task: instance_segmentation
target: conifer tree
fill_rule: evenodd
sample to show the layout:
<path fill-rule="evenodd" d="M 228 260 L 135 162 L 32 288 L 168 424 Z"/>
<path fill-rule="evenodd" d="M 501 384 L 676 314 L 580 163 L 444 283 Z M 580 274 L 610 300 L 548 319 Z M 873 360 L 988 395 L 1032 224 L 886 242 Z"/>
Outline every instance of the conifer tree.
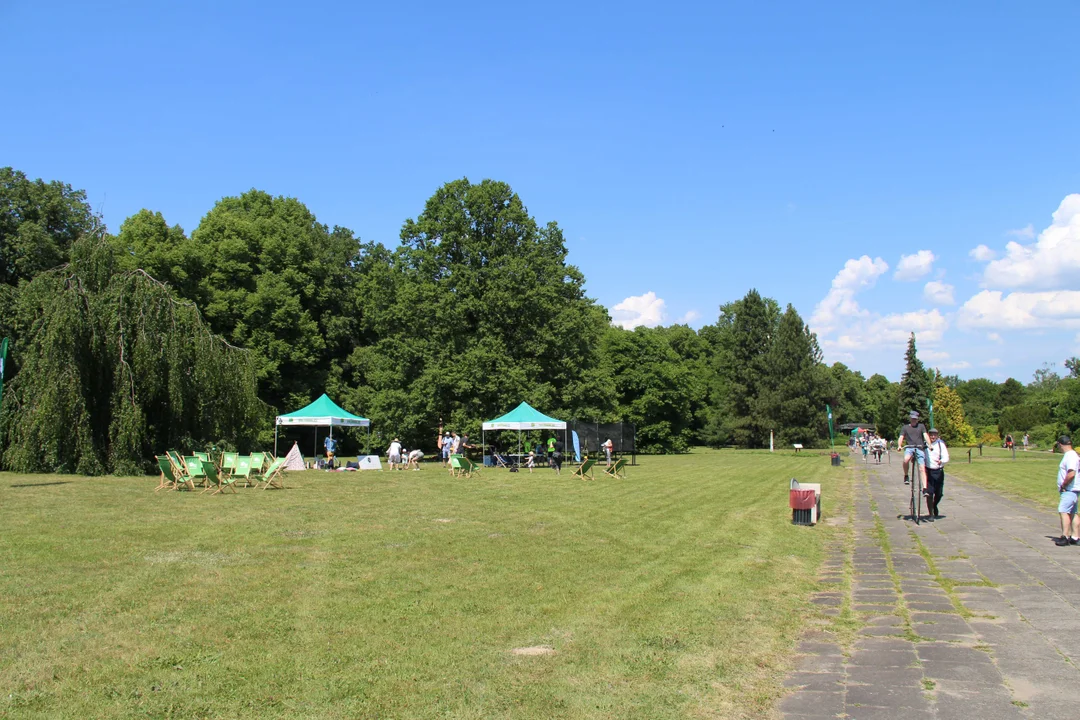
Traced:
<path fill-rule="evenodd" d="M 905 355 L 905 370 L 901 379 L 898 398 L 901 422 L 905 422 L 909 414 L 913 410 L 925 416 L 927 409 L 927 399 L 932 397 L 933 386 L 924 366 L 917 356 L 915 334 L 911 333 Z"/>

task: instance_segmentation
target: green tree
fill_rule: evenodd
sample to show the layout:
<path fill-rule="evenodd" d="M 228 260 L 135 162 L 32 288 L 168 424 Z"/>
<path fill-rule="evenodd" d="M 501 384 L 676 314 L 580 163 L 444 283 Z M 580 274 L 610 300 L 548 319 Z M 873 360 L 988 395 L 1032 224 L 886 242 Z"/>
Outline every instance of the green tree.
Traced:
<path fill-rule="evenodd" d="M 830 382 L 829 401 L 834 413 L 834 420 L 837 425 L 844 423 L 857 422 L 870 423 L 874 422 L 876 408 L 873 403 L 867 382 L 859 372 L 850 370 L 845 364 L 836 362 L 828 370 Z"/>
<path fill-rule="evenodd" d="M 721 306 L 715 339 L 715 360 L 716 370 L 724 389 L 724 395 L 713 409 L 710 435 L 722 442 L 729 442 L 748 447 L 763 447 L 768 443 L 769 421 L 761 412 L 759 404 L 770 373 L 768 366 L 773 339 L 780 316 L 779 307 L 773 299 L 763 297 L 753 288 L 742 299 Z"/>
<path fill-rule="evenodd" d="M 816 337 L 803 322 L 797 311 L 789 304 L 779 320 L 773 341 L 767 355 L 768 374 L 763 385 L 761 397 L 757 404 L 759 412 L 774 429 L 780 444 L 801 443 L 810 446 L 827 436 L 827 421 L 825 411 L 826 397 L 829 387 L 828 372 L 821 363 L 821 353 Z"/>
<path fill-rule="evenodd" d="M 380 297 L 356 300 L 363 310 L 360 331 L 373 339 L 351 352 L 342 377 L 356 406 L 367 408 L 390 431 L 407 443 L 430 442 L 440 416 L 452 428 L 479 435 L 481 421 L 506 411 L 524 400 L 549 414 L 568 418 L 613 419 L 615 390 L 611 376 L 601 363 L 600 344 L 610 320 L 605 310 L 585 296 L 582 272 L 566 262 L 567 251 L 561 229 L 554 222 L 541 227 L 528 213 L 519 196 L 505 183 L 485 180 L 475 185 L 464 178 L 444 185 L 426 202 L 423 213 L 403 224 L 402 246 L 392 253 L 372 250 L 371 267 L 358 282 L 359 292 Z"/>
<path fill-rule="evenodd" d="M 610 366 L 615 383 L 619 417 L 635 424 L 638 450 L 648 453 L 682 452 L 688 449 L 692 436 L 693 374 L 683 358 L 672 348 L 667 335 L 663 330 L 639 327 L 631 331 L 612 326 L 604 336 L 603 354 Z"/>
<path fill-rule="evenodd" d="M 152 455 L 170 447 L 200 447 L 211 443 L 248 444 L 260 426 L 268 426 L 268 416 L 256 396 L 253 364 L 249 353 L 231 347 L 211 333 L 195 307 L 140 270 L 118 271 L 113 249 L 101 236 L 86 236 L 72 245 L 70 265 L 41 273 L 20 291 L 16 311 L 20 368 L 7 386 L 0 422 L 0 464 L 9 469 L 22 472 L 145 473 Z"/>
<path fill-rule="evenodd" d="M 1069 372 L 1069 378 L 1080 378 L 1080 357 L 1072 356 L 1064 361 L 1064 365 Z"/>
<path fill-rule="evenodd" d="M 975 427 L 984 428 L 996 425 L 1000 412 L 1000 408 L 997 404 L 1000 388 L 998 384 L 985 378 L 975 378 L 960 383 L 955 389 L 961 398 L 966 419 Z"/>
<path fill-rule="evenodd" d="M 87 203 L 85 192 L 58 181 L 29 180 L 25 174 L 10 167 L 0 168 L 0 284 L 16 285 L 23 280 L 30 280 L 41 272 L 57 266 L 67 261 L 72 244 L 79 238 L 101 228 L 100 220 Z"/>
<path fill-rule="evenodd" d="M 134 262 L 141 266 L 144 259 L 158 268 L 172 260 L 166 276 L 175 281 L 185 296 L 198 303 L 214 331 L 224 336 L 230 343 L 253 350 L 261 396 L 275 408 L 295 408 L 322 394 L 332 376 L 340 374 L 339 362 L 352 351 L 356 318 L 350 308 L 361 246 L 350 230 L 322 225 L 301 201 L 252 190 L 238 197 L 225 197 L 205 216 L 184 246 L 170 255 L 161 251 L 161 243 L 146 242 L 147 255 L 134 254 Z M 158 225 L 146 233 L 160 236 L 164 224 L 140 215 L 133 219 L 141 227 Z M 201 274 L 194 287 L 189 281 L 193 267 Z M 129 236 L 122 231 L 122 242 Z"/>
<path fill-rule="evenodd" d="M 1004 408 L 1021 404 L 1025 400 L 1026 391 L 1023 385 L 1018 381 L 1010 377 L 1000 386 L 997 394 L 996 403 L 999 408 Z"/>
<path fill-rule="evenodd" d="M 927 409 L 927 399 L 932 397 L 933 388 L 931 381 L 923 364 L 917 357 L 915 336 L 913 332 L 910 336 L 905 355 L 905 370 L 901 378 L 898 396 L 898 409 L 902 418 L 906 418 L 911 411 L 917 411 L 925 416 Z"/>
<path fill-rule="evenodd" d="M 934 400 L 935 408 L 935 424 L 947 445 L 974 445 L 976 441 L 974 430 L 965 420 L 962 401 L 957 392 L 950 387 L 942 377 L 935 388 Z"/>
<path fill-rule="evenodd" d="M 209 298 L 205 292 L 200 292 L 199 280 L 208 269 L 204 256 L 187 237 L 179 225 L 169 226 L 161 213 L 144 209 L 125 220 L 118 235 L 109 239 L 116 249 L 118 267 L 124 270 L 142 269 L 156 279 L 172 286 L 183 297 L 205 307 Z"/>

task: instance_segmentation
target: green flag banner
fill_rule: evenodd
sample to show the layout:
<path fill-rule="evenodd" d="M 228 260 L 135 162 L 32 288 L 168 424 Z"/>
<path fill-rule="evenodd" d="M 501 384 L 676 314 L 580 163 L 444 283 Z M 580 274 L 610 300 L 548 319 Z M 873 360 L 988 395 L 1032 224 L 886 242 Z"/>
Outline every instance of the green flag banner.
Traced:
<path fill-rule="evenodd" d="M 830 406 L 828 405 L 826 406 L 827 412 L 828 424 L 830 436 L 830 445 L 834 447 L 834 429 L 833 414 Z"/>
<path fill-rule="evenodd" d="M 9 342 L 8 338 L 4 338 L 0 343 L 0 407 L 2 407 L 2 396 L 5 371 L 5 366 L 7 355 Z"/>

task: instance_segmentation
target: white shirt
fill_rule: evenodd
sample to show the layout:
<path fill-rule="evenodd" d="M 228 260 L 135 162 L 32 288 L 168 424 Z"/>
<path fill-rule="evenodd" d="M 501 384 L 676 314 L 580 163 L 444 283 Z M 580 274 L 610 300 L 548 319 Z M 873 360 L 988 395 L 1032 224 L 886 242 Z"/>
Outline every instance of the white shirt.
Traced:
<path fill-rule="evenodd" d="M 1059 466 L 1057 482 L 1059 490 L 1064 491 L 1075 491 L 1077 487 L 1075 475 L 1080 471 L 1080 457 L 1074 450 L 1070 450 L 1064 454 Z M 1066 478 L 1069 470 L 1074 471 L 1074 476 L 1073 480 L 1066 483 Z"/>
<path fill-rule="evenodd" d="M 930 443 L 928 461 L 930 469 L 941 469 L 945 463 L 950 461 L 949 453 L 945 444 L 940 438 Z"/>
<path fill-rule="evenodd" d="M 388 456 L 392 457 L 396 456 L 400 456 L 401 452 L 401 444 L 398 442 L 392 442 L 388 450 Z"/>

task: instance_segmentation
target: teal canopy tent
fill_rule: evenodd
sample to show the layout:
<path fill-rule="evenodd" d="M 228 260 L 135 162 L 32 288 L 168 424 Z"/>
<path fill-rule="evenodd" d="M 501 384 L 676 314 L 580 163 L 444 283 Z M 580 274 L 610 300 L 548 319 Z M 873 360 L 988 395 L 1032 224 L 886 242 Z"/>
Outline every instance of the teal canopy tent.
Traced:
<path fill-rule="evenodd" d="M 303 426 L 330 427 L 330 437 L 334 427 L 367 427 L 370 441 L 370 420 L 346 411 L 334 402 L 324 393 L 316 400 L 305 407 L 291 413 L 277 416 L 275 424 L 275 439 L 274 454 L 277 455 L 277 446 L 278 426 Z M 317 430 L 316 432 L 316 443 L 314 455 L 318 456 L 317 447 Z"/>
<path fill-rule="evenodd" d="M 482 423 L 483 446 L 486 455 L 486 430 L 517 430 L 519 455 L 521 454 L 521 431 L 536 430 L 562 430 L 564 434 L 564 448 L 568 447 L 566 440 L 567 422 L 547 416 L 533 408 L 527 402 L 522 402 L 515 409 L 496 419 Z"/>

